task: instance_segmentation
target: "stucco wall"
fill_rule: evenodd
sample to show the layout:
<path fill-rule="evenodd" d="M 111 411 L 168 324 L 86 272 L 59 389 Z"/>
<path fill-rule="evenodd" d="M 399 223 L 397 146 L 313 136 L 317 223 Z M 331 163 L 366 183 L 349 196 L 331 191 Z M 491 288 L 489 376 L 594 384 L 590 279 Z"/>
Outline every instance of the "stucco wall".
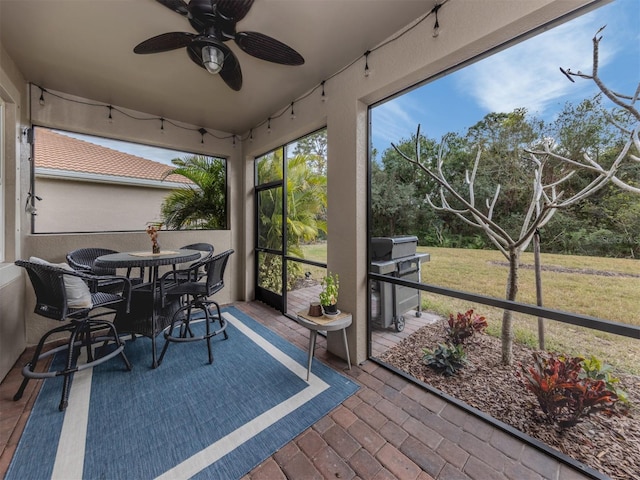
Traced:
<path fill-rule="evenodd" d="M 35 233 L 72 232 L 133 231 L 143 229 L 150 222 L 157 222 L 161 220 L 160 212 L 162 203 L 171 190 L 166 189 L 137 186 L 131 186 L 78 181 L 74 180 L 43 178 L 36 176 L 36 193 L 43 199 L 36 204 L 38 214 L 35 219 Z"/>
<path fill-rule="evenodd" d="M 3 219 L 4 235 L 3 241 L 4 251 L 0 259 L 0 380 L 5 376 L 25 347 L 26 343 L 23 302 L 25 287 L 21 269 L 13 265 L 13 261 L 20 256 L 23 242 L 22 231 L 24 219 L 20 214 L 21 190 L 28 187 L 21 173 L 21 166 L 26 162 L 28 157 L 21 147 L 24 140 L 22 133 L 27 118 L 25 111 L 26 91 L 23 87 L 24 81 L 19 72 L 0 44 L 0 96 L 4 105 L 2 148 L 2 176 L 4 215 Z"/>

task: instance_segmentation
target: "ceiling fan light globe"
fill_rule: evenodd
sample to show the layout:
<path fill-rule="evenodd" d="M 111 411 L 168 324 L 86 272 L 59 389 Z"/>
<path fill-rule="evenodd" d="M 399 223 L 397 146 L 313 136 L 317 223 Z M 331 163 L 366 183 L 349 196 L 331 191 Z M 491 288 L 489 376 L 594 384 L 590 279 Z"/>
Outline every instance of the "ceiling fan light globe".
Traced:
<path fill-rule="evenodd" d="M 213 46 L 207 45 L 202 48 L 202 56 L 203 66 L 212 74 L 218 74 L 223 67 L 224 61 L 224 56 L 223 52 Z"/>

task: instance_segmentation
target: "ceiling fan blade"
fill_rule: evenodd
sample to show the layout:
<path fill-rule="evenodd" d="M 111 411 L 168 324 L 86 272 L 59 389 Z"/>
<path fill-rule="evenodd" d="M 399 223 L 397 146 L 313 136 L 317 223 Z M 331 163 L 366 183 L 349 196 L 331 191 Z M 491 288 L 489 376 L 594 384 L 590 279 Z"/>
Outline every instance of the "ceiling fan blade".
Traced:
<path fill-rule="evenodd" d="M 166 7 L 184 16 L 188 15 L 188 11 L 187 4 L 182 0 L 156 0 L 160 3 Z"/>
<path fill-rule="evenodd" d="M 217 0 L 217 6 L 218 12 L 228 19 L 237 22 L 244 18 L 253 5 L 254 0 Z"/>
<path fill-rule="evenodd" d="M 219 74 L 226 84 L 233 90 L 238 91 L 241 89 L 243 80 L 241 68 L 237 58 L 230 49 L 227 55 L 226 53 L 223 67 Z"/>
<path fill-rule="evenodd" d="M 304 58 L 296 51 L 287 45 L 269 36 L 256 32 L 240 32 L 235 35 L 235 40 L 239 47 L 245 52 L 257 58 L 271 62 L 287 65 L 300 65 L 304 64 Z"/>
<path fill-rule="evenodd" d="M 170 32 L 147 39 L 136 46 L 133 51 L 137 54 L 147 54 L 163 52 L 177 49 L 190 45 L 193 40 L 197 35 L 185 32 Z"/>
<path fill-rule="evenodd" d="M 215 39 L 201 37 L 196 40 L 187 48 L 187 52 L 191 60 L 203 69 L 206 69 L 203 63 L 202 56 L 202 46 L 210 45 L 222 51 L 224 55 L 224 60 L 222 69 L 219 73 L 220 76 L 227 85 L 235 91 L 239 91 L 242 86 L 242 72 L 237 58 L 231 50 L 223 43 Z"/>

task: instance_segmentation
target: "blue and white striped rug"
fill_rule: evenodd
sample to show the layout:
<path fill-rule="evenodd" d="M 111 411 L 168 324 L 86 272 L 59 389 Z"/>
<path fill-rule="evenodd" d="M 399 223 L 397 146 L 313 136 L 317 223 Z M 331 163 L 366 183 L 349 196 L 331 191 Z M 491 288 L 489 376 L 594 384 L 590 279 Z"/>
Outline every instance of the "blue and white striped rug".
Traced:
<path fill-rule="evenodd" d="M 45 380 L 7 473 L 6 479 L 134 479 L 165 478 L 235 479 L 243 476 L 358 390 L 357 384 L 314 359 L 310 382 L 306 381 L 306 353 L 269 330 L 234 307 L 228 307 L 223 314 L 228 322 L 229 339 L 213 337 L 214 364 L 208 365 L 206 343 L 171 344 L 160 368 L 150 369 L 151 343 L 146 337 L 127 343 L 126 353 L 134 368 L 128 373 L 118 358 L 76 374 L 73 380 L 69 405 L 64 413 L 58 411 L 62 378 Z"/>

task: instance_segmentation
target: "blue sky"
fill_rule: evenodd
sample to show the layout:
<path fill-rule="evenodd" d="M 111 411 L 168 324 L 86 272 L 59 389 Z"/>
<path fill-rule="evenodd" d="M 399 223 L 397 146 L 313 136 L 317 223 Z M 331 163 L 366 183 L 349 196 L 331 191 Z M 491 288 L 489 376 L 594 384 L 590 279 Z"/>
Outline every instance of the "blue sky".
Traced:
<path fill-rule="evenodd" d="M 409 138 L 420 124 L 422 133 L 437 140 L 450 131 L 465 134 L 466 130 L 490 112 L 509 112 L 519 107 L 525 107 L 531 115 L 550 121 L 568 100 L 576 104 L 598 92 L 593 81 L 578 79 L 573 84 L 559 71 L 559 67 L 591 74 L 592 66 L 592 39 L 600 27 L 608 25 L 601 33 L 599 75 L 608 86 L 617 92 L 632 95 L 640 82 L 640 0 L 616 0 L 609 4 L 493 55 L 378 106 L 372 110 L 372 142 L 379 155 L 393 143 Z"/>

